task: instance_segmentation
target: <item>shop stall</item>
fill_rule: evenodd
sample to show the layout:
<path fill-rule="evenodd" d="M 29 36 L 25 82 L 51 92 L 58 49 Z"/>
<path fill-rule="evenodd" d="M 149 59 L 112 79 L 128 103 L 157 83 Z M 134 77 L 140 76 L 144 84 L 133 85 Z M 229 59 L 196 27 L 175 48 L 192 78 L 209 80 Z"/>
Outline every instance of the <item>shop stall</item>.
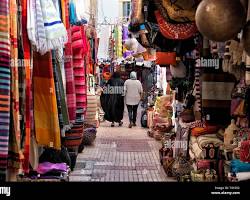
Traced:
<path fill-rule="evenodd" d="M 133 36 L 146 51 L 144 51 L 144 59 L 155 57 L 157 83 L 152 93 L 155 98 L 151 98 L 154 102 L 147 112 L 147 119 L 148 135 L 162 142 L 162 147 L 159 151 L 161 163 L 167 176 L 173 177 L 180 181 L 207 182 L 250 181 L 249 138 L 249 91 L 249 20 L 250 2 L 235 0 L 205 0 L 201 1 L 185 0 L 174 1 L 168 0 L 133 0 L 129 30 Z M 213 5 L 213 9 L 206 9 Z"/>
<path fill-rule="evenodd" d="M 0 95 L 1 99 L 0 114 L 0 177 L 1 181 L 68 181 L 69 174 L 74 168 L 78 152 L 82 151 L 85 145 L 91 144 L 95 140 L 97 122 L 96 118 L 97 108 L 97 103 L 94 88 L 97 58 L 98 40 L 93 19 L 89 14 L 90 1 L 54 0 L 23 0 L 11 1 L 7 0 L 0 2 L 1 7 L 0 12 Z M 90 5 L 92 9 L 90 12 L 94 12 L 94 5 Z"/>

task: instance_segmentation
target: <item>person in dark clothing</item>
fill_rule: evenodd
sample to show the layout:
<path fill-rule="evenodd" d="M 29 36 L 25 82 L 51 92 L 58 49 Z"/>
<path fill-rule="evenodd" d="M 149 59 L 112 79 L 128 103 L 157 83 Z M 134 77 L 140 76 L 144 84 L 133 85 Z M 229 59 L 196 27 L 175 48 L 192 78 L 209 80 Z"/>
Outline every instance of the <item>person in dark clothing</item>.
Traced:
<path fill-rule="evenodd" d="M 103 92 L 101 96 L 101 105 L 105 113 L 104 117 L 106 120 L 111 122 L 111 127 L 114 127 L 116 121 L 121 127 L 123 123 L 122 121 L 124 112 L 124 81 L 120 78 L 120 74 L 118 72 L 114 72 L 111 78 L 107 83 L 103 90 Z"/>

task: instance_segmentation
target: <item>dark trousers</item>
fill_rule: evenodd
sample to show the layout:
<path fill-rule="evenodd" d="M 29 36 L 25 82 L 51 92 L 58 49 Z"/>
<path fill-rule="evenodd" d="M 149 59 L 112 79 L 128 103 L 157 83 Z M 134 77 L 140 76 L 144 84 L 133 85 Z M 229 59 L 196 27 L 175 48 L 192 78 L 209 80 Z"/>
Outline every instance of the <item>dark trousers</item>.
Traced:
<path fill-rule="evenodd" d="M 138 105 L 127 105 L 128 112 L 129 118 L 130 123 L 136 123 L 137 113 Z"/>

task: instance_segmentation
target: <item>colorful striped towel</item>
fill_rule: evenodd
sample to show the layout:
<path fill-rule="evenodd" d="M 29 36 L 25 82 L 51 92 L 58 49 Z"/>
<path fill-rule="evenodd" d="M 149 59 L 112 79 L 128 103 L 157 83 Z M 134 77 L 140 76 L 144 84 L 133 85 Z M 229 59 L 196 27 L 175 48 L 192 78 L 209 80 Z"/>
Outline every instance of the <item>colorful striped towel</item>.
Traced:
<path fill-rule="evenodd" d="M 6 177 L 7 162 L 8 152 L 9 134 L 10 120 L 10 90 L 11 85 L 10 81 L 11 77 L 10 68 L 10 34 L 9 29 L 10 31 L 9 14 L 9 0 L 0 0 L 0 57 L 0 181 L 5 181 Z"/>

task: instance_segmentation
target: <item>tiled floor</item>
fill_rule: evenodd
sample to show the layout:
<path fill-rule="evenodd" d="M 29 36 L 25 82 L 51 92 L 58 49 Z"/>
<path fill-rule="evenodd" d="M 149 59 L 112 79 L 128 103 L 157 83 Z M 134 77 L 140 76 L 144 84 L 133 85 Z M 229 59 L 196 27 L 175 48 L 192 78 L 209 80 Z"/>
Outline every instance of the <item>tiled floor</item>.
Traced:
<path fill-rule="evenodd" d="M 104 182 L 155 182 L 174 181 L 168 178 L 162 168 L 159 161 L 159 149 L 162 144 L 147 136 L 147 129 L 141 128 L 139 122 L 137 126 L 131 129 L 127 128 L 128 124 L 127 117 L 125 117 L 123 127 L 115 127 L 111 128 L 109 122 L 102 123 L 100 128 L 98 129 L 97 138 L 95 142 L 92 146 L 86 147 L 82 153 L 78 155 L 77 163 L 75 169 L 71 174 L 70 181 L 95 182 L 95 181 Z"/>

